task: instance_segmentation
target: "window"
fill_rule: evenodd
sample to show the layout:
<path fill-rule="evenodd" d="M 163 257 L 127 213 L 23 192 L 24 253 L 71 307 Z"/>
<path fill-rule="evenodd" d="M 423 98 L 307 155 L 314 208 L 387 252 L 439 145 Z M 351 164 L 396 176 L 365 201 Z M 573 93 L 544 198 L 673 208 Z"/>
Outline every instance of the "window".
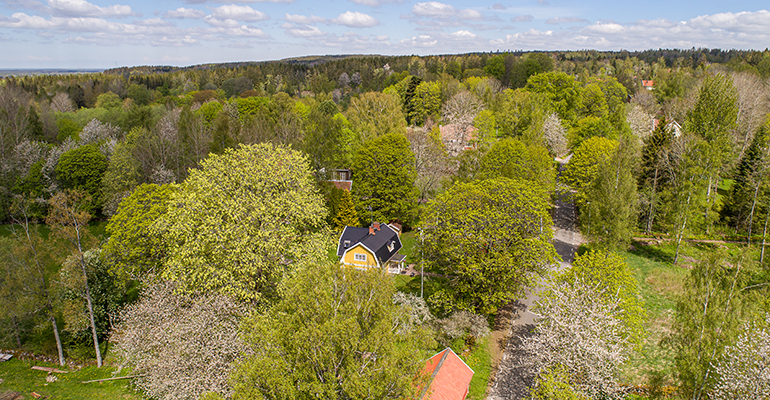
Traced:
<path fill-rule="evenodd" d="M 388 250 L 392 252 L 394 249 L 395 245 L 395 241 L 391 241 L 390 245 L 387 246 Z"/>
<path fill-rule="evenodd" d="M 366 254 L 362 254 L 356 253 L 354 255 L 354 260 L 357 261 L 365 262 L 367 261 L 367 257 Z"/>
<path fill-rule="evenodd" d="M 345 240 L 344 243 L 344 248 L 346 248 L 350 247 L 351 241 L 349 240 Z"/>

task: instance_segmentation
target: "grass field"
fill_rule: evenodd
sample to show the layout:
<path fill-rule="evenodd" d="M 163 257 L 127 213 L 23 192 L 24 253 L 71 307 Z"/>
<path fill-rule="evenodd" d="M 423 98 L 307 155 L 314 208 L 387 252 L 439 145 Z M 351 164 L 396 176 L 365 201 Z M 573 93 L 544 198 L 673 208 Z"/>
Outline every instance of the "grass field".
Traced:
<path fill-rule="evenodd" d="M 629 384 L 640 384 L 649 382 L 653 375 L 662 375 L 666 384 L 673 383 L 674 352 L 660 343 L 672 332 L 677 297 L 681 293 L 684 280 L 689 273 L 687 269 L 672 264 L 674 249 L 660 246 L 642 246 L 637 244 L 634 250 L 620 252 L 636 276 L 647 317 L 644 327 L 646 334 L 645 340 L 632 356 L 622 372 L 622 379 Z"/>
<path fill-rule="evenodd" d="M 127 380 L 118 380 L 99 383 L 80 383 L 84 381 L 113 377 L 114 368 L 104 367 L 100 369 L 95 367 L 87 367 L 64 374 L 55 374 L 59 380 L 51 383 L 46 382 L 46 372 L 30 369 L 32 365 L 52 367 L 66 370 L 66 368 L 42 362 L 12 359 L 7 362 L 0 363 L 0 396 L 6 392 L 16 392 L 21 394 L 25 400 L 34 398 L 32 392 L 54 399 L 70 399 L 74 400 L 91 399 L 141 399 L 142 397 L 131 389 Z"/>

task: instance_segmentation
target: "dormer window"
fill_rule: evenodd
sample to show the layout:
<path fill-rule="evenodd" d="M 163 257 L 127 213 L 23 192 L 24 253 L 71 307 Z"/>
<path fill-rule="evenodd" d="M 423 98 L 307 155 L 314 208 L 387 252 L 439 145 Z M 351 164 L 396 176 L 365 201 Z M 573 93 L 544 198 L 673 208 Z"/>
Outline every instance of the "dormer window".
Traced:
<path fill-rule="evenodd" d="M 349 240 L 345 240 L 344 243 L 344 248 L 346 248 L 350 247 L 351 241 Z"/>

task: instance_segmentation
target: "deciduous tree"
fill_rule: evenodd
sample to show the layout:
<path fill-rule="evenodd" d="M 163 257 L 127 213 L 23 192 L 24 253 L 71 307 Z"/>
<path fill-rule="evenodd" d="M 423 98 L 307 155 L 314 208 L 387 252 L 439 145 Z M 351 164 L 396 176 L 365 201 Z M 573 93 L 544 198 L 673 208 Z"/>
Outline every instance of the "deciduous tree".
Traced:
<path fill-rule="evenodd" d="M 404 135 L 392 133 L 366 142 L 355 154 L 353 160 L 353 177 L 354 183 L 352 192 L 358 213 L 365 222 L 368 216 L 379 221 L 388 221 L 397 219 L 407 224 L 412 223 L 416 216 L 416 206 L 418 191 L 414 185 L 416 176 L 415 165 L 415 157 L 409 146 L 409 142 Z"/>
<path fill-rule="evenodd" d="M 99 342 L 92 297 L 88 280 L 88 267 L 85 257 L 85 253 L 93 239 L 87 225 L 91 218 L 91 214 L 87 210 L 90 200 L 89 195 L 81 191 L 65 190 L 54 195 L 49 201 L 49 213 L 45 222 L 50 226 L 53 233 L 71 247 L 71 254 L 76 259 L 83 277 L 83 292 L 86 302 L 98 368 L 102 366 L 102 357 Z"/>
<path fill-rule="evenodd" d="M 552 234 L 552 222 L 549 212 L 549 195 L 545 189 L 526 181 L 498 178 L 467 183 L 458 182 L 434 199 L 428 206 L 423 219 L 423 225 L 426 231 L 423 254 L 446 274 L 453 276 L 451 290 L 434 295 L 431 301 L 447 310 L 464 309 L 487 314 L 495 312 L 498 307 L 514 299 L 558 258 L 550 241 Z"/>
<path fill-rule="evenodd" d="M 182 289 L 191 290 L 215 291 L 242 301 L 257 301 L 274 296 L 275 285 L 284 272 L 303 262 L 324 257 L 327 240 L 325 219 L 326 213 L 322 198 L 315 190 L 307 159 L 300 153 L 285 147 L 265 143 L 226 150 L 223 155 L 211 155 L 201 163 L 201 169 L 192 171 L 171 198 L 167 212 L 159 223 L 164 232 L 163 236 L 170 245 L 162 276 L 179 283 Z"/>
<path fill-rule="evenodd" d="M 239 333 L 239 322 L 250 312 L 247 307 L 224 296 L 212 292 L 180 294 L 175 284 L 165 281 L 146 286 L 137 302 L 126 307 L 121 313 L 120 322 L 113 332 L 110 340 L 114 345 L 117 358 L 123 365 L 131 368 L 137 376 L 134 383 L 148 395 L 163 400 L 200 398 L 204 393 L 210 392 L 229 398 L 232 392 L 228 377 L 234 363 L 249 352 Z"/>
<path fill-rule="evenodd" d="M 409 326 L 404 324 L 406 310 L 394 303 L 395 287 L 391 277 L 383 270 L 360 271 L 332 263 L 305 266 L 282 284 L 282 299 L 266 311 L 246 320 L 244 324 L 245 338 L 253 355 L 238 363 L 232 377 L 237 397 L 263 399 L 324 398 L 370 398 L 385 399 L 408 398 L 415 396 L 418 389 L 415 384 L 421 382 L 418 372 L 429 355 L 433 344 L 430 331 L 418 325 Z"/>

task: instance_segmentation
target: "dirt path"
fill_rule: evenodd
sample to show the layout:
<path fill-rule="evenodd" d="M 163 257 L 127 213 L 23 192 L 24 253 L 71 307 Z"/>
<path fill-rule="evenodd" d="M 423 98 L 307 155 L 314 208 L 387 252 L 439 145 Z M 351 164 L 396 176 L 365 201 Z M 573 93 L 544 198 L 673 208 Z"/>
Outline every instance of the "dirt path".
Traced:
<path fill-rule="evenodd" d="M 523 355 L 520 349 L 520 338 L 529 334 L 534 326 L 535 315 L 529 310 L 537 299 L 541 286 L 526 291 L 526 297 L 517 301 L 507 309 L 507 318 L 510 323 L 506 323 L 506 314 L 501 312 L 503 320 L 498 322 L 493 333 L 494 343 L 498 344 L 498 350 L 493 352 L 493 368 L 496 372 L 490 386 L 487 400 L 506 400 L 525 399 L 529 394 L 529 389 L 532 385 L 534 376 L 528 368 L 519 365 Z M 574 203 L 565 196 L 560 196 L 556 201 L 552 210 L 552 216 L 555 228 L 554 237 L 552 242 L 557 252 L 563 260 L 558 266 L 554 264 L 554 269 L 561 270 L 569 267 L 574 259 L 575 251 L 584 240 L 577 228 L 577 218 Z M 558 160 L 561 164 L 559 168 L 560 172 L 568 160 Z"/>

